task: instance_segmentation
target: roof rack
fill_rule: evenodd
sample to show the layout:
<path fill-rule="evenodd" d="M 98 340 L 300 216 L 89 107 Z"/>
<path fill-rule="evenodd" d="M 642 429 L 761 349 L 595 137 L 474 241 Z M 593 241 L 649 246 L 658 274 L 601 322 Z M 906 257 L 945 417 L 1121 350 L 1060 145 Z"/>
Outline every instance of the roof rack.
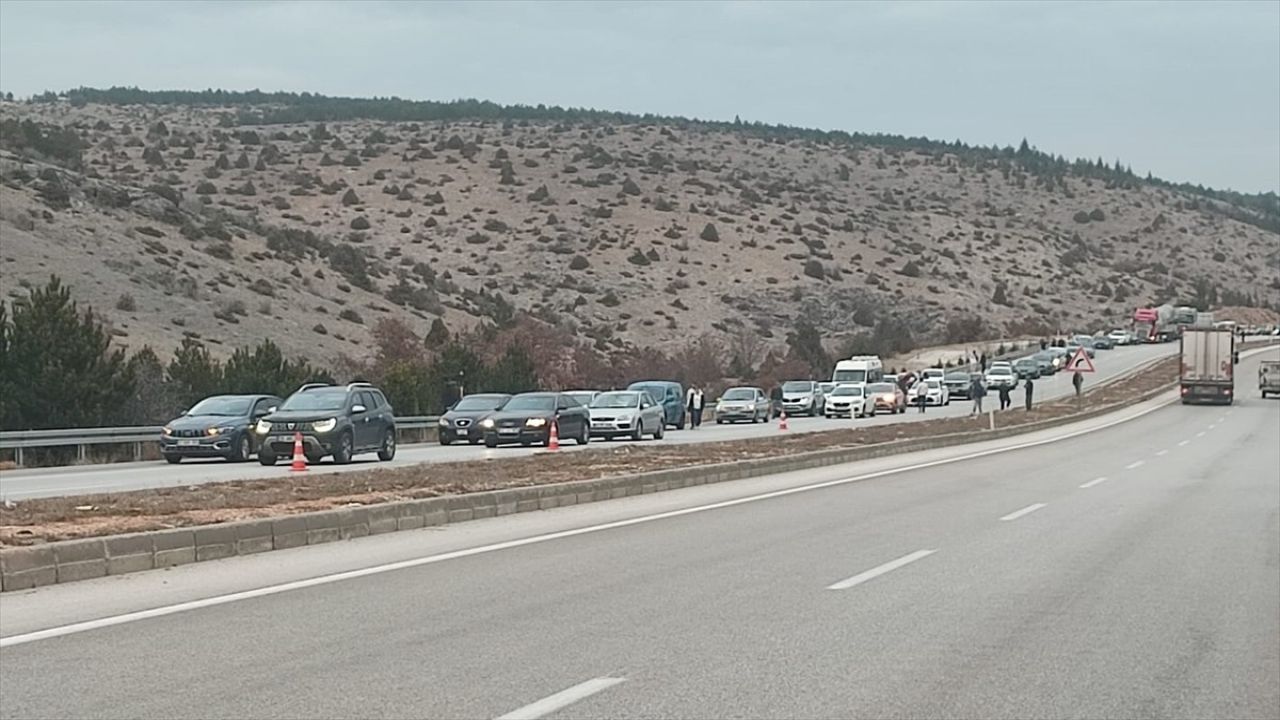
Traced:
<path fill-rule="evenodd" d="M 326 388 L 331 386 L 324 383 L 308 383 L 301 386 L 297 391 L 300 392 L 321 388 Z"/>
<path fill-rule="evenodd" d="M 364 381 L 356 381 L 348 384 L 347 389 L 349 390 L 357 388 L 372 388 L 374 387 L 372 383 Z"/>

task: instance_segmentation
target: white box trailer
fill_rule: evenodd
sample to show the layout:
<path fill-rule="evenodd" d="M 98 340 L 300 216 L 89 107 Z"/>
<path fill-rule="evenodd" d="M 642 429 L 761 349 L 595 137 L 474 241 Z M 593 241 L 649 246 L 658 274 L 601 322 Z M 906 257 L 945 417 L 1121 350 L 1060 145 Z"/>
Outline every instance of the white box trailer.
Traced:
<path fill-rule="evenodd" d="M 1181 399 L 1183 404 L 1202 402 L 1229 404 L 1233 403 L 1234 393 L 1235 334 L 1229 329 L 1221 328 L 1188 326 L 1183 328 L 1180 341 L 1180 355 L 1181 359 L 1180 382 Z"/>

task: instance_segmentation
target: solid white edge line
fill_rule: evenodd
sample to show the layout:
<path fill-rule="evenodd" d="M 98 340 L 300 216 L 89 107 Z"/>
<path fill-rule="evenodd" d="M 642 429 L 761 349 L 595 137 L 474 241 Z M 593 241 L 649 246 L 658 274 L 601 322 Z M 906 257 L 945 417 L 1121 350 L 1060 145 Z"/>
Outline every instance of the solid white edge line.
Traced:
<path fill-rule="evenodd" d="M 795 487 L 698 506 L 513 540 L 435 555 L 400 561 L 249 590 L 44 629 L 0 638 L 1 648 L 215 606 L 430 564 L 618 528 L 625 527 L 831 487 L 977 459 L 1060 442 L 1104 430 L 1142 417 L 1165 408 L 1177 398 L 1172 399 L 1102 424 L 1043 439 L 844 478 Z"/>
<path fill-rule="evenodd" d="M 920 550 L 881 565 L 830 585 L 825 589 L 832 590 L 842 590 L 851 588 L 935 553 L 936 549 Z"/>
<path fill-rule="evenodd" d="M 1139 468 L 1145 464 L 1145 460 L 1138 460 L 1130 464 L 1125 467 L 1126 470 L 1133 470 Z"/>
<path fill-rule="evenodd" d="M 1107 477 L 1103 476 L 1090 481 L 1080 485 L 1079 488 L 1083 489 L 1087 489 L 1107 481 Z"/>
<path fill-rule="evenodd" d="M 1000 521 L 1011 521 L 1032 513 L 1047 506 L 1045 503 L 1036 503 L 1008 514 L 1000 518 Z"/>
<path fill-rule="evenodd" d="M 624 682 L 624 678 L 601 677 L 592 679 L 566 689 L 501 716 L 496 720 L 537 720 L 583 699 Z"/>

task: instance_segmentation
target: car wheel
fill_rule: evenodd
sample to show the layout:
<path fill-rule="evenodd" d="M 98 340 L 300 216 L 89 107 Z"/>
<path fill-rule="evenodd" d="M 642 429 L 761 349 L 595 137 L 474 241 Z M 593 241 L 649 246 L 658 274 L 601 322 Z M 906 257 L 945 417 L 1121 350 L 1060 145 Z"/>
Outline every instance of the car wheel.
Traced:
<path fill-rule="evenodd" d="M 658 425 L 656 430 L 653 434 L 653 439 L 658 440 L 664 439 L 665 432 L 663 424 L 661 421 Z"/>
<path fill-rule="evenodd" d="M 631 439 L 634 441 L 639 441 L 643 439 L 643 422 L 638 420 L 637 419 L 636 426 L 631 435 Z"/>
<path fill-rule="evenodd" d="M 471 445 L 477 445 L 481 443 L 483 441 L 480 439 L 474 438 L 470 438 L 467 442 Z"/>
<path fill-rule="evenodd" d="M 379 460 L 385 462 L 393 460 L 396 454 L 397 446 L 395 432 L 394 430 L 388 429 L 384 434 L 382 444 L 378 454 Z"/>
<path fill-rule="evenodd" d="M 242 434 L 228 459 L 232 462 L 243 462 L 249 459 L 252 453 L 250 441 L 247 434 Z"/>
<path fill-rule="evenodd" d="M 438 443 L 442 446 L 449 446 L 452 444 L 452 440 L 441 436 Z"/>
<path fill-rule="evenodd" d="M 308 464 L 313 465 L 320 463 L 323 459 L 323 455 L 315 454 L 306 454 L 306 457 Z"/>
<path fill-rule="evenodd" d="M 275 455 L 268 451 L 260 450 L 258 454 L 258 459 L 261 465 L 266 466 L 274 466 L 278 460 Z"/>
<path fill-rule="evenodd" d="M 350 432 L 346 432 L 341 435 L 335 448 L 333 454 L 333 459 L 335 464 L 342 465 L 349 464 L 352 460 L 354 452 L 353 438 Z"/>
<path fill-rule="evenodd" d="M 492 449 L 497 448 L 498 444 L 495 439 L 490 439 L 486 438 L 484 441 L 486 448 Z"/>
<path fill-rule="evenodd" d="M 579 436 L 576 440 L 577 445 L 582 446 L 588 445 L 590 441 L 590 434 L 589 429 L 586 423 L 583 423 L 581 432 Z"/>
<path fill-rule="evenodd" d="M 165 461 L 170 464 L 179 464 L 182 460 L 181 456 L 177 455 L 165 454 L 164 457 Z"/>

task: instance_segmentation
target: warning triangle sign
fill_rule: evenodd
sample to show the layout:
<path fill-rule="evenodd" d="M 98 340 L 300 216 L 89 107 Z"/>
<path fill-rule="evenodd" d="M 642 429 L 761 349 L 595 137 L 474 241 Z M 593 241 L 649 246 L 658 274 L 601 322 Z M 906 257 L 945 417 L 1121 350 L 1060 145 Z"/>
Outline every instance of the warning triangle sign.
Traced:
<path fill-rule="evenodd" d="M 1095 373 L 1095 368 L 1084 347 L 1080 347 L 1069 360 L 1066 365 L 1066 370 L 1072 372 L 1091 373 Z"/>

